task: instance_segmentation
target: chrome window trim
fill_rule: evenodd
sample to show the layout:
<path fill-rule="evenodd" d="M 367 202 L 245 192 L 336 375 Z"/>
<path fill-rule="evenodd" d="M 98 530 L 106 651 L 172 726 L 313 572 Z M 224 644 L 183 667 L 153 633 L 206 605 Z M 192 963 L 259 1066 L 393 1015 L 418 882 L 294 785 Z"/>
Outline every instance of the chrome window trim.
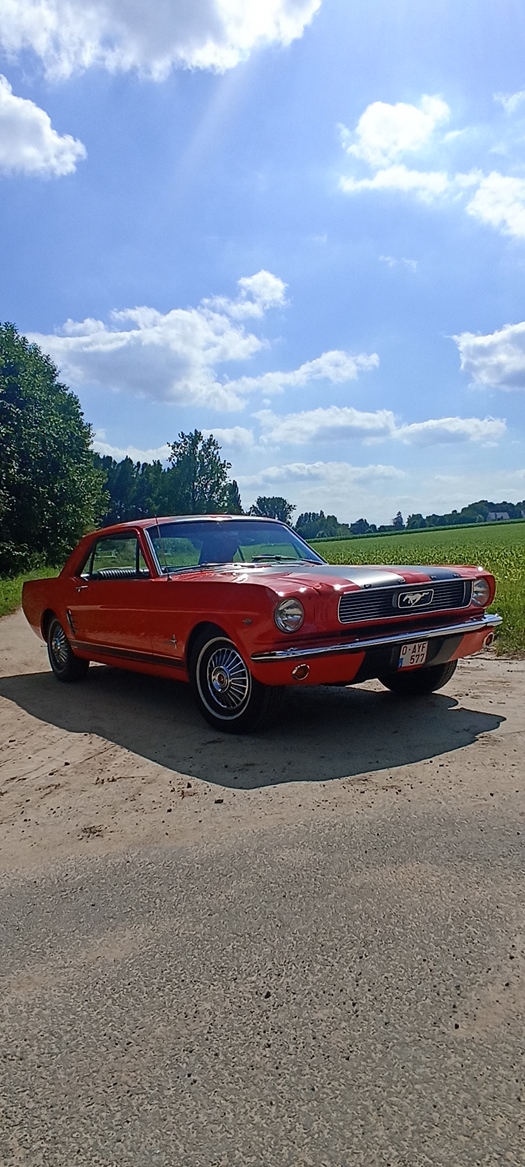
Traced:
<path fill-rule="evenodd" d="M 162 571 L 155 549 L 154 543 L 150 536 L 149 532 L 150 528 L 145 526 L 143 529 L 143 533 L 147 542 L 148 548 L 158 576 L 167 578 Z"/>

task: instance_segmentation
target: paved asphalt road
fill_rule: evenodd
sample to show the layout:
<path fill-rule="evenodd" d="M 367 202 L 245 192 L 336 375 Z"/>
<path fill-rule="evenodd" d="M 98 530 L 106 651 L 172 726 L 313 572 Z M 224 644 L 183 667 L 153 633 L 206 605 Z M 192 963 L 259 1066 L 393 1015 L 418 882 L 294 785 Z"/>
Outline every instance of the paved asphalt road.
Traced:
<path fill-rule="evenodd" d="M 182 687 L 94 668 L 83 686 L 59 687 L 48 674 L 45 651 L 18 614 L 0 622 L 0 1167 L 475 1167 L 525 1167 L 525 1009 L 522 974 L 525 944 L 525 744 L 524 662 L 479 658 L 463 663 L 447 689 L 420 704 L 394 699 L 376 686 L 292 693 L 271 732 L 234 740 L 205 728 Z"/>
<path fill-rule="evenodd" d="M 428 804 L 402 801 L 337 820 L 243 833 L 224 841 L 78 860 L 36 874 L 7 878 L 1 904 L 2 1005 L 0 1151 L 1 1166 L 111 1167 L 267 1167 L 470 1167 L 525 1163 L 525 1033 L 520 975 L 523 967 L 525 882 L 519 824 L 510 809 L 479 806 L 459 815 L 445 799 Z"/>

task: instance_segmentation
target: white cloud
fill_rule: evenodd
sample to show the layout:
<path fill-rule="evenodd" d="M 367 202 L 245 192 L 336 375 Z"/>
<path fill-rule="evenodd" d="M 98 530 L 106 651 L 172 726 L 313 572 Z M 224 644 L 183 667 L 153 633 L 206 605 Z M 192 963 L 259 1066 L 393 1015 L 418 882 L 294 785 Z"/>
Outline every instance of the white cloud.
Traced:
<path fill-rule="evenodd" d="M 355 356 L 340 350 L 331 350 L 291 371 L 272 371 L 256 377 L 244 377 L 230 383 L 238 393 L 245 394 L 258 390 L 262 393 L 270 395 L 282 392 L 288 388 L 300 388 L 313 381 L 325 380 L 332 384 L 342 384 L 352 380 L 356 380 L 361 372 L 370 371 L 378 367 L 379 359 L 377 354 L 359 354 Z"/>
<path fill-rule="evenodd" d="M 284 303 L 285 284 L 276 277 L 265 271 L 239 281 L 240 292 L 237 300 L 219 298 L 203 300 L 196 308 L 174 309 L 164 314 L 148 306 L 113 311 L 109 324 L 89 318 L 80 322 L 70 320 L 54 335 L 32 334 L 31 339 L 48 353 L 59 367 L 65 380 L 75 386 L 90 385 L 165 402 L 208 406 L 217 410 L 229 411 L 243 408 L 248 394 L 278 392 L 289 386 L 303 386 L 313 380 L 326 380 L 334 384 L 356 379 L 360 371 L 377 367 L 377 354 L 352 356 L 342 351 L 328 352 L 290 372 L 272 372 L 253 377 L 244 376 L 234 380 L 218 373 L 219 366 L 250 360 L 265 344 L 264 340 L 243 328 L 242 317 L 248 315 L 259 317 L 269 308 Z M 250 304 L 255 306 L 255 312 L 245 311 Z"/>
<path fill-rule="evenodd" d="M 438 125 L 447 121 L 450 115 L 450 108 L 441 98 L 424 95 L 421 99 L 419 108 L 414 105 L 400 102 L 395 105 L 379 101 L 370 104 L 362 115 L 353 134 L 345 127 L 341 127 L 343 144 L 348 154 L 366 162 L 373 168 L 380 168 L 399 161 L 405 154 L 419 152 L 428 144 Z"/>
<path fill-rule="evenodd" d="M 277 444 L 302 445 L 313 442 L 353 440 L 363 440 L 367 443 L 391 439 L 415 446 L 427 446 L 468 441 L 488 443 L 494 443 L 503 437 L 506 431 L 506 423 L 503 419 L 449 417 L 402 425 L 397 424 L 393 413 L 388 410 L 365 412 L 349 407 L 330 406 L 279 417 L 269 410 L 263 410 L 255 415 L 260 422 L 263 434 L 263 441 Z"/>
<path fill-rule="evenodd" d="M 116 461 L 120 461 L 127 457 L 131 458 L 133 462 L 148 463 L 155 461 L 166 462 L 170 453 L 170 449 L 167 443 L 157 448 L 140 449 L 134 446 L 120 447 L 113 446 L 105 441 L 105 435 L 104 431 L 98 431 L 93 441 L 93 449 L 102 456 L 107 456 L 111 457 Z"/>
<path fill-rule="evenodd" d="M 461 369 L 469 375 L 473 384 L 485 387 L 493 387 L 508 391 L 525 389 L 525 321 L 514 325 L 509 324 L 491 334 L 482 335 L 466 332 L 453 337 L 459 349 Z"/>
<path fill-rule="evenodd" d="M 249 450 L 254 446 L 254 436 L 252 430 L 238 426 L 227 428 L 214 427 L 213 430 L 204 430 L 205 436 L 213 435 L 222 447 L 238 452 Z"/>
<path fill-rule="evenodd" d="M 413 272 L 416 272 L 419 266 L 417 260 L 402 257 L 398 258 L 386 255 L 382 255 L 378 257 L 380 261 L 384 263 L 389 267 L 394 268 L 402 265 Z"/>
<path fill-rule="evenodd" d="M 512 94 L 496 93 L 494 95 L 494 100 L 500 103 L 508 114 L 513 114 L 525 101 L 525 89 Z"/>
<path fill-rule="evenodd" d="M 248 56 L 257 47 L 274 43 L 286 45 L 301 36 L 323 0 L 232 0 L 157 0 L 151 5 L 132 0 L 0 0 L 0 39 L 5 53 L 15 54 L 29 48 L 41 59 L 48 74 L 57 77 L 66 77 L 77 71 L 96 66 L 112 71 L 136 70 L 157 80 L 164 79 L 173 67 L 212 69 L 218 71 L 229 69 Z"/>
<path fill-rule="evenodd" d="M 386 191 L 390 190 L 413 194 L 422 201 L 428 202 L 446 194 L 450 186 L 448 175 L 444 172 L 438 171 L 427 172 L 409 169 L 402 164 L 377 171 L 373 176 L 357 179 L 350 176 L 341 176 L 340 181 L 340 187 L 346 194 L 353 194 L 365 191 Z"/>
<path fill-rule="evenodd" d="M 285 307 L 286 301 L 286 285 L 282 280 L 263 269 L 251 277 L 243 277 L 237 282 L 240 289 L 240 295 L 234 301 L 226 297 L 217 296 L 204 300 L 203 304 L 207 307 L 222 312 L 235 319 L 250 318 L 261 318 L 269 308 Z"/>
<path fill-rule="evenodd" d="M 483 177 L 480 171 L 472 171 L 468 173 L 458 173 L 451 176 L 444 171 L 422 171 L 410 169 L 403 164 L 377 171 L 373 176 L 357 179 L 350 176 L 341 176 L 339 183 L 340 187 L 345 193 L 354 194 L 369 190 L 374 191 L 396 191 L 414 195 L 421 201 L 427 202 L 437 201 L 445 197 L 454 198 L 460 197 L 464 191 L 478 184 Z"/>
<path fill-rule="evenodd" d="M 345 462 L 326 462 L 318 461 L 313 463 L 290 463 L 280 466 L 271 466 L 251 475 L 240 475 L 237 481 L 244 487 L 261 487 L 284 483 L 321 481 L 326 485 L 341 486 L 356 483 L 365 484 L 387 480 L 405 478 L 404 472 L 393 466 L 381 465 L 354 466 Z"/>
<path fill-rule="evenodd" d="M 265 442 L 290 445 L 303 445 L 311 442 L 334 441 L 390 437 L 395 427 L 394 415 L 388 410 L 379 410 L 375 412 L 363 412 L 350 407 L 331 406 L 287 415 L 280 417 L 268 410 L 264 410 L 255 415 L 261 423 Z"/>
<path fill-rule="evenodd" d="M 48 114 L 31 101 L 14 95 L 10 84 L 4 76 L 0 74 L 0 171 L 11 173 L 16 172 L 39 177 L 54 177 L 68 175 L 75 171 L 77 162 L 86 157 L 86 150 L 82 143 L 69 135 L 60 136 L 53 128 Z"/>
<path fill-rule="evenodd" d="M 525 180 L 511 176 L 505 176 L 497 172 L 493 172 L 482 179 L 473 198 L 466 208 L 468 213 L 483 222 L 500 229 L 505 234 L 515 237 L 525 238 Z"/>
<path fill-rule="evenodd" d="M 422 447 L 435 445 L 469 441 L 493 444 L 501 439 L 506 433 L 506 422 L 502 419 L 488 418 L 482 419 L 449 417 L 440 419 L 430 419 L 424 422 L 408 424 L 397 428 L 393 436 L 406 444 Z"/>
<path fill-rule="evenodd" d="M 280 306 L 285 303 L 285 295 L 286 285 L 282 280 L 262 268 L 258 273 L 251 277 L 243 277 L 238 281 L 243 301 L 252 296 L 253 301 L 265 308 Z"/>

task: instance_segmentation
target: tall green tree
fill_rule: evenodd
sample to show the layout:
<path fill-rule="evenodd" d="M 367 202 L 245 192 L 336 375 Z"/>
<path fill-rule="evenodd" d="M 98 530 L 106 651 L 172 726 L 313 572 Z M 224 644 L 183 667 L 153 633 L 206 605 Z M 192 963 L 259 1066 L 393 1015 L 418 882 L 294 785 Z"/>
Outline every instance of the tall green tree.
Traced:
<path fill-rule="evenodd" d="M 278 519 L 285 523 L 290 524 L 293 512 L 296 508 L 294 504 L 289 503 L 286 499 L 280 496 L 259 496 L 251 507 L 249 513 L 254 515 Z"/>
<path fill-rule="evenodd" d="M 82 534 L 99 520 L 107 505 L 103 486 L 104 476 L 93 464 L 91 427 L 85 422 L 78 399 L 59 379 L 56 365 L 37 347 L 19 333 L 14 325 L 7 323 L 0 327 L 0 574 L 12 574 L 40 560 L 54 565 L 62 560 Z"/>
<path fill-rule="evenodd" d="M 234 515 L 243 515 L 243 510 L 241 497 L 237 481 L 234 479 L 228 485 L 227 513 Z"/>
<path fill-rule="evenodd" d="M 177 441 L 169 444 L 171 451 L 169 461 L 173 469 L 178 502 L 177 513 L 186 514 L 194 514 L 227 512 L 231 496 L 231 483 L 228 476 L 232 464 L 221 458 L 219 442 L 211 435 L 206 439 L 198 429 L 188 434 L 180 432 Z"/>

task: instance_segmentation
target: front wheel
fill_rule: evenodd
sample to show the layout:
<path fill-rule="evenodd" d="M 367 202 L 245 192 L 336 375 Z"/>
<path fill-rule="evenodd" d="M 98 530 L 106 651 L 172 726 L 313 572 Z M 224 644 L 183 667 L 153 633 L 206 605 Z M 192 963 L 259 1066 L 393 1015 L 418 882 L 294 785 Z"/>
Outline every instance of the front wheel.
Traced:
<path fill-rule="evenodd" d="M 456 671 L 457 661 L 452 661 L 442 665 L 415 669 L 406 672 L 400 671 L 382 676 L 378 679 L 384 686 L 392 691 L 401 695 L 412 696 L 420 696 L 427 695 L 441 688 L 449 681 Z"/>
<path fill-rule="evenodd" d="M 248 732 L 269 723 L 277 711 L 280 695 L 278 688 L 260 684 L 251 674 L 241 654 L 232 641 L 218 630 L 214 634 L 208 629 L 197 641 L 192 651 L 189 670 L 191 687 L 201 714 L 214 728 L 231 733 Z"/>
<path fill-rule="evenodd" d="M 50 623 L 47 636 L 48 655 L 51 667 L 58 680 L 65 682 L 74 682 L 80 680 L 86 675 L 89 665 L 89 661 L 75 656 L 72 650 L 65 632 L 58 619 L 54 618 Z"/>

